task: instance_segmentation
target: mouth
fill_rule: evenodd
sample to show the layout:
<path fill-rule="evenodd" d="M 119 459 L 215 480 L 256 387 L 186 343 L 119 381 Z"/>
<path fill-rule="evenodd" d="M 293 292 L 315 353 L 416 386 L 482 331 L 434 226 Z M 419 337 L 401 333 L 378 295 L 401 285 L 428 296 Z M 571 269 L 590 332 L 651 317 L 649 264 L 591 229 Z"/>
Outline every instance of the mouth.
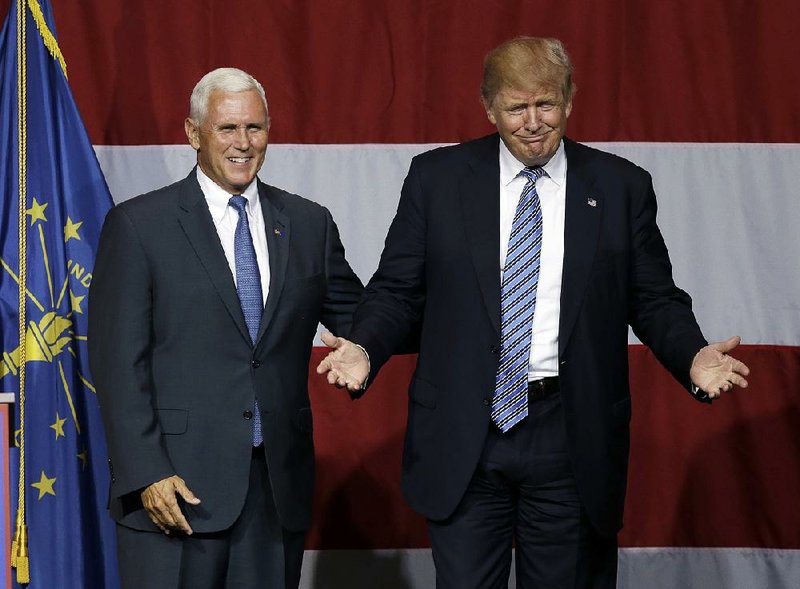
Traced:
<path fill-rule="evenodd" d="M 532 136 L 518 136 L 519 140 L 524 143 L 538 143 L 542 142 L 546 140 L 548 133 L 541 134 Z"/>
<path fill-rule="evenodd" d="M 228 161 L 238 166 L 242 166 L 246 165 L 251 161 L 252 157 L 227 157 Z"/>

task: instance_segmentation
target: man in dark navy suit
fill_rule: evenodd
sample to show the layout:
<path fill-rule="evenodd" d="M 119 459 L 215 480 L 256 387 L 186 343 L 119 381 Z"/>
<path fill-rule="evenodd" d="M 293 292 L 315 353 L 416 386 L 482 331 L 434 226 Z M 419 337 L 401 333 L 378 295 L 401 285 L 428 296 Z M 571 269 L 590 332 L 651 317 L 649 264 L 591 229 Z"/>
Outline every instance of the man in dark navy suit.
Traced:
<path fill-rule="evenodd" d="M 616 587 L 617 533 L 621 529 L 629 449 L 628 325 L 681 384 L 702 401 L 746 384 L 747 367 L 726 354 L 738 344 L 738 338 L 708 345 L 694 319 L 689 296 L 674 285 L 668 253 L 656 222 L 656 199 L 649 174 L 629 161 L 568 140 L 564 135 L 574 92 L 571 63 L 561 43 L 555 39 L 517 38 L 500 46 L 487 55 L 481 92 L 487 116 L 498 133 L 477 140 L 424 153 L 413 159 L 378 269 L 365 290 L 348 340 L 326 335 L 324 341 L 334 349 L 318 368 L 331 382 L 358 394 L 410 333 L 421 330 L 418 364 L 411 385 L 403 468 L 403 489 L 408 502 L 428 520 L 438 587 L 453 589 L 507 588 L 512 547 L 515 543 L 518 586 L 531 588 Z"/>

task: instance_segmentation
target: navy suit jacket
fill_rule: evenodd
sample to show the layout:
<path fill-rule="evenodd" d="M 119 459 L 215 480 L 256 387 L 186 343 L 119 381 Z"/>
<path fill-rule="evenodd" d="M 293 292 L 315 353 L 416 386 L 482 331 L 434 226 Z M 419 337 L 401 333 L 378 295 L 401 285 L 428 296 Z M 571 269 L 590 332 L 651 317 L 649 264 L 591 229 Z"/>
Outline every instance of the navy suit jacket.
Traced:
<path fill-rule="evenodd" d="M 183 181 L 120 204 L 109 212 L 103 227 L 90 293 L 89 347 L 91 367 L 103 416 L 111 465 L 110 510 L 117 522 L 137 529 L 157 531 L 141 507 L 140 490 L 152 483 L 177 473 L 203 502 L 198 506 L 182 505 L 190 524 L 196 532 L 210 532 L 229 528 L 241 511 L 248 486 L 252 447 L 252 409 L 256 397 L 260 405 L 265 447 L 277 511 L 284 528 L 301 531 L 310 527 L 314 464 L 311 409 L 307 389 L 309 357 L 319 321 L 334 333 L 347 333 L 362 286 L 345 259 L 336 226 L 326 208 L 258 181 L 269 252 L 270 286 L 256 344 L 251 342 L 230 269 L 194 170 Z"/>
<path fill-rule="evenodd" d="M 368 285 L 354 320 L 350 338 L 365 347 L 371 357 L 371 379 L 408 334 L 421 330 L 418 363 L 411 384 L 403 467 L 403 490 L 411 506 L 430 519 L 444 519 L 455 510 L 475 470 L 488 430 L 500 345 L 499 192 L 499 135 L 423 153 L 413 159 L 378 269 Z M 628 324 L 683 386 L 690 387 L 688 372 L 694 355 L 706 343 L 692 313 L 690 297 L 674 285 L 668 253 L 656 222 L 656 200 L 649 174 L 628 160 L 564 139 L 567 161 L 565 244 L 559 325 L 559 376 L 571 458 L 582 503 L 594 525 L 603 533 L 611 535 L 621 528 L 628 459 L 631 406 L 628 379 Z"/>

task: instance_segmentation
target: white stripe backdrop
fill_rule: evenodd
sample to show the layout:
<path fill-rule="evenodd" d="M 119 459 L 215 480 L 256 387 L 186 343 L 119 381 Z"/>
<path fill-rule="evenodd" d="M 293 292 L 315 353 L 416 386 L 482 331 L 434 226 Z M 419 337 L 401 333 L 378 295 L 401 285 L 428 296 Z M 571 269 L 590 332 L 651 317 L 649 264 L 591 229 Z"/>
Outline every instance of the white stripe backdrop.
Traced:
<path fill-rule="evenodd" d="M 800 577 L 800 550 L 785 550 L 738 548 L 629 548 L 619 550 L 619 573 L 617 589 L 797 589 Z M 435 572 L 430 550 L 420 549 L 366 551 L 349 550 L 306 551 L 303 566 L 300 589 L 338 589 L 345 587 L 396 589 L 429 589 L 435 586 Z M 515 588 L 515 578 L 513 564 L 508 588 Z"/>
<path fill-rule="evenodd" d="M 712 341 L 738 334 L 749 344 L 800 345 L 800 266 L 797 262 L 800 215 L 800 144 L 598 143 L 592 145 L 627 158 L 652 172 L 659 201 L 659 222 L 672 256 L 676 282 L 693 296 L 696 313 L 707 337 Z M 363 280 L 368 280 L 377 265 L 385 234 L 395 211 L 402 183 L 412 157 L 436 146 L 430 145 L 271 145 L 260 177 L 272 184 L 324 204 L 332 211 L 341 233 L 350 263 Z M 118 202 L 183 178 L 194 164 L 195 154 L 189 146 L 97 146 L 96 152 L 114 198 Z"/>

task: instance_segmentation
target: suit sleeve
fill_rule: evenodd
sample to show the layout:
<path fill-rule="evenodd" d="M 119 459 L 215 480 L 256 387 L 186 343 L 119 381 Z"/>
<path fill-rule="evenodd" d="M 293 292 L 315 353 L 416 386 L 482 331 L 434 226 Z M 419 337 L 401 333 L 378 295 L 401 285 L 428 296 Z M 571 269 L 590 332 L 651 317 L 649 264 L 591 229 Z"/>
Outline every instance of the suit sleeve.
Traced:
<path fill-rule="evenodd" d="M 397 212 L 392 222 L 386 238 L 378 269 L 368 284 L 355 315 L 351 339 L 365 348 L 369 354 L 371 370 L 368 382 L 372 382 L 381 366 L 403 346 L 408 347 L 420 325 L 425 302 L 426 276 L 426 223 L 424 203 L 424 194 L 418 163 L 413 160 L 403 186 Z"/>
<path fill-rule="evenodd" d="M 629 322 L 638 338 L 651 349 L 659 360 L 685 388 L 691 390 L 689 372 L 694 356 L 707 342 L 704 338 L 693 314 L 689 295 L 674 284 L 669 256 L 661 233 L 656 223 L 657 203 L 650 176 L 646 173 L 644 184 L 635 193 L 632 205 L 632 238 L 633 250 L 631 291 L 629 299 Z"/>
<path fill-rule="evenodd" d="M 132 222 L 123 210 L 118 207 L 109 212 L 102 230 L 89 298 L 89 351 L 90 365 L 97 391 L 107 439 L 111 469 L 111 498 L 116 499 L 176 473 L 161 440 L 161 429 L 153 406 L 151 367 L 152 280 L 145 252 Z"/>
<path fill-rule="evenodd" d="M 326 219 L 325 266 L 327 288 L 322 313 L 322 324 L 335 335 L 347 337 L 350 331 L 353 314 L 363 291 L 363 285 L 346 260 L 344 248 L 341 241 L 337 227 L 329 211 L 325 210 Z"/>

